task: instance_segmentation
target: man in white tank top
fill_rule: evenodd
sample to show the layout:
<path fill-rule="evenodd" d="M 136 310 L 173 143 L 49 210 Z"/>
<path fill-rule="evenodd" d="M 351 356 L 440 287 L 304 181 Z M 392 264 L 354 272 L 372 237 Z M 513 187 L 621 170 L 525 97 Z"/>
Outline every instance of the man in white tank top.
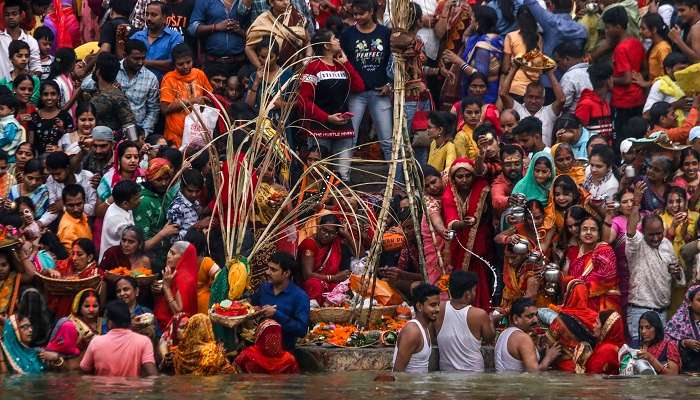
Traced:
<path fill-rule="evenodd" d="M 510 327 L 503 331 L 497 340 L 494 352 L 496 371 L 500 373 L 512 373 L 545 371 L 556 360 L 560 353 L 560 347 L 556 344 L 546 349 L 545 356 L 538 363 L 538 350 L 529 334 L 537 324 L 537 309 L 532 299 L 528 298 L 519 298 L 513 302 L 509 317 Z"/>
<path fill-rule="evenodd" d="M 436 322 L 437 340 L 440 352 L 439 365 L 441 371 L 484 372 L 484 360 L 481 351 L 482 342 L 492 343 L 495 336 L 495 330 L 492 322 L 486 310 L 471 306 L 471 302 L 475 298 L 478 279 L 476 273 L 458 270 L 451 273 L 449 280 L 449 291 L 451 300 L 442 304 L 439 316 Z"/>
<path fill-rule="evenodd" d="M 393 371 L 398 372 L 421 373 L 427 373 L 432 347 L 431 332 L 434 328 L 433 325 L 438 316 L 440 307 L 440 290 L 433 285 L 421 283 L 412 290 L 412 297 L 415 303 L 416 317 L 404 326 L 400 333 L 395 347 L 393 359 Z"/>

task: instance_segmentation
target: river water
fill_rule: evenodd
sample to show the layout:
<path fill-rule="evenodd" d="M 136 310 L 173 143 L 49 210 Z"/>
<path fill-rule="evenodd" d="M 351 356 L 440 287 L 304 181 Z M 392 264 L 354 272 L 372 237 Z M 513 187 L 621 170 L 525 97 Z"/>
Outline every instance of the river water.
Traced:
<path fill-rule="evenodd" d="M 368 400 L 370 395 L 376 400 L 393 399 L 438 400 L 493 399 L 511 400 L 522 399 L 594 399 L 598 400 L 669 399 L 700 399 L 700 378 L 683 376 L 673 377 L 645 377 L 633 379 L 606 379 L 600 376 L 579 376 L 550 373 L 539 375 L 512 375 L 478 374 L 474 375 L 435 373 L 423 376 L 398 374 L 395 382 L 375 382 L 376 372 L 346 372 L 331 374 L 311 374 L 273 377 L 267 376 L 244 375 L 205 377 L 174 377 L 166 376 L 148 379 L 101 378 L 76 375 L 12 376 L 0 377 L 0 399 L 92 399 L 195 399 L 272 400 L 293 399 L 316 400 Z"/>

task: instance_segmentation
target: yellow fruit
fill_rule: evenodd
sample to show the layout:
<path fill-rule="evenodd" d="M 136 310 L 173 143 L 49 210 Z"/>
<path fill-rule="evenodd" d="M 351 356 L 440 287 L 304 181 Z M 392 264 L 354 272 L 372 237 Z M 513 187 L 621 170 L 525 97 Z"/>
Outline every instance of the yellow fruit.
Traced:
<path fill-rule="evenodd" d="M 234 260 L 229 262 L 229 266 L 228 281 L 229 285 L 228 298 L 232 300 L 238 299 L 245 291 L 248 281 L 248 271 L 246 266 L 241 260 Z"/>

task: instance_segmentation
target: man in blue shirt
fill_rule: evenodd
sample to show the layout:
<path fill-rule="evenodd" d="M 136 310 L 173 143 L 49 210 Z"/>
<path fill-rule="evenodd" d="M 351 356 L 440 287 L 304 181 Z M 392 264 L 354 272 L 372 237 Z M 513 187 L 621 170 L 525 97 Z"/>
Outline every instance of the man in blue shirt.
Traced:
<path fill-rule="evenodd" d="M 282 326 L 283 334 L 283 345 L 286 350 L 293 350 L 297 339 L 305 336 L 308 330 L 310 305 L 308 297 L 304 290 L 292 282 L 292 276 L 298 268 L 297 262 L 289 253 L 278 252 L 272 255 L 268 264 L 267 274 L 268 282 L 262 284 L 251 298 L 251 304 L 261 307 L 262 316 L 266 318 L 272 318 Z"/>
<path fill-rule="evenodd" d="M 252 0 L 198 0 L 196 4 L 190 19 L 189 31 L 191 35 L 204 40 L 204 50 L 206 54 L 205 70 L 212 64 L 224 65 L 229 75 L 235 75 L 246 60 L 244 52 L 245 44 L 245 31 L 252 21 L 250 20 Z"/>
<path fill-rule="evenodd" d="M 174 47 L 184 41 L 183 36 L 172 28 L 166 27 L 166 4 L 161 1 L 153 1 L 147 6 L 146 21 L 146 28 L 133 34 L 131 38 L 145 43 L 147 48 L 146 58 L 144 65 L 155 74 L 159 81 L 163 78 L 164 74 L 172 69 L 171 54 Z"/>

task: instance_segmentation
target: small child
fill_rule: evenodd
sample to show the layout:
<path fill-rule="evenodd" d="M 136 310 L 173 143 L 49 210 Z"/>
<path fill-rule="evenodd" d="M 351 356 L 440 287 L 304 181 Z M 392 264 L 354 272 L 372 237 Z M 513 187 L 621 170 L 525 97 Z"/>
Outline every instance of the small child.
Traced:
<path fill-rule="evenodd" d="M 31 75 L 34 86 L 30 100 L 32 103 L 37 104 L 39 99 L 39 90 L 40 82 L 39 78 L 33 75 L 29 69 L 30 52 L 30 48 L 28 44 L 21 40 L 13 40 L 8 47 L 8 54 L 13 67 L 9 77 L 3 77 L 0 81 L 0 85 L 7 87 L 11 92 L 14 88 L 14 79 L 21 75 Z"/>
<path fill-rule="evenodd" d="M 51 53 L 55 37 L 53 31 L 49 28 L 45 26 L 39 26 L 34 32 L 33 37 L 37 41 L 39 46 L 41 67 L 42 69 L 41 80 L 45 80 L 49 78 L 51 64 L 53 63 L 54 57 Z"/>
<path fill-rule="evenodd" d="M 13 114 L 19 109 L 19 101 L 12 95 L 0 95 L 0 148 L 7 153 L 9 163 L 15 163 L 15 153 L 20 143 L 25 142 L 25 132 Z"/>
<path fill-rule="evenodd" d="M 199 219 L 199 215 L 200 203 L 198 199 L 204 186 L 204 180 L 202 175 L 198 170 L 192 169 L 188 169 L 182 172 L 180 191 L 174 199 L 171 206 L 167 212 L 167 220 L 171 223 L 178 225 L 180 230 L 176 240 L 183 240 L 186 233 Z"/>
<path fill-rule="evenodd" d="M 122 232 L 126 227 L 134 224 L 134 220 L 132 211 L 138 207 L 141 199 L 141 186 L 135 182 L 128 180 L 124 180 L 117 183 L 112 190 L 113 203 L 108 198 L 107 202 L 109 206 L 104 216 L 104 223 L 101 234 L 99 262 L 101 262 L 103 256 L 106 250 L 121 243 L 121 238 Z"/>
<path fill-rule="evenodd" d="M 228 100 L 232 102 L 237 102 L 242 100 L 243 94 L 238 76 L 234 75 L 228 78 L 225 92 Z"/>

